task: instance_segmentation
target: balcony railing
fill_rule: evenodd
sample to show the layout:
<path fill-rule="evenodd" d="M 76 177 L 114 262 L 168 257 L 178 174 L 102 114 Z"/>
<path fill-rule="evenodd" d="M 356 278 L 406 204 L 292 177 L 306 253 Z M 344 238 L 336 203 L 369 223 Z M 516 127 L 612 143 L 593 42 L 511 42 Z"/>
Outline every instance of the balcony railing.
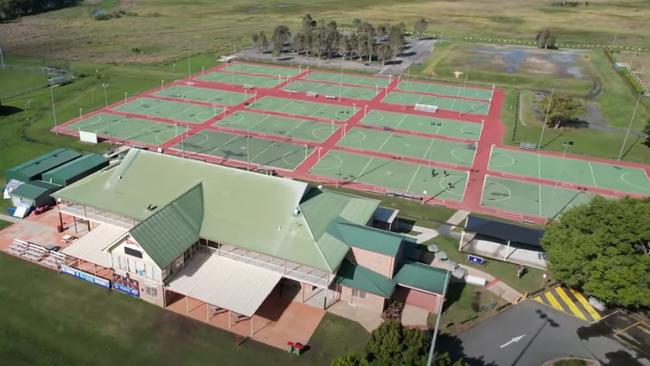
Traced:
<path fill-rule="evenodd" d="M 255 252 L 224 244 L 221 244 L 216 248 L 209 247 L 216 254 L 249 264 L 264 268 L 281 274 L 287 278 L 306 283 L 322 288 L 328 288 L 332 276 L 328 273 L 320 270 L 298 264 Z"/>
<path fill-rule="evenodd" d="M 136 220 L 99 209 L 70 202 L 63 202 L 59 204 L 59 209 L 61 213 L 73 216 L 90 221 L 109 224 L 127 229 L 130 229 L 138 223 Z"/>

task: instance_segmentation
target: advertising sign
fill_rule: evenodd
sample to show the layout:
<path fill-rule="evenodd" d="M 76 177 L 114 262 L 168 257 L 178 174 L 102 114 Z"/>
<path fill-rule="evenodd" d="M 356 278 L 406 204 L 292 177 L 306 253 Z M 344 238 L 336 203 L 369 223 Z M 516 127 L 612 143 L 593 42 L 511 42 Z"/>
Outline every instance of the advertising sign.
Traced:
<path fill-rule="evenodd" d="M 79 270 L 65 265 L 61 265 L 60 270 L 61 272 L 83 280 L 100 286 L 106 288 L 110 288 L 110 281 L 93 275 Z"/>

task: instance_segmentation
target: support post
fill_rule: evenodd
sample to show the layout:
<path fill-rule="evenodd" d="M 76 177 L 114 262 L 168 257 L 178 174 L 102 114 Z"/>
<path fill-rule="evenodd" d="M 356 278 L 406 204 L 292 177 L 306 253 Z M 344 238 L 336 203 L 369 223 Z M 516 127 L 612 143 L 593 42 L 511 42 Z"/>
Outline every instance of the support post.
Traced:
<path fill-rule="evenodd" d="M 507 242 L 507 246 L 506 251 L 504 255 L 504 261 L 507 261 L 509 249 L 510 247 L 510 243 L 511 243 L 509 239 Z"/>
<path fill-rule="evenodd" d="M 76 235 L 78 232 L 76 217 L 74 215 L 73 218 L 73 222 Z"/>
<path fill-rule="evenodd" d="M 461 236 L 459 244 L 459 249 L 458 249 L 460 253 L 462 250 L 464 239 L 465 233 L 464 229 L 461 233 Z"/>
<path fill-rule="evenodd" d="M 254 325 L 253 318 L 254 320 L 254 315 L 250 317 L 250 336 L 252 337 L 254 333 Z"/>

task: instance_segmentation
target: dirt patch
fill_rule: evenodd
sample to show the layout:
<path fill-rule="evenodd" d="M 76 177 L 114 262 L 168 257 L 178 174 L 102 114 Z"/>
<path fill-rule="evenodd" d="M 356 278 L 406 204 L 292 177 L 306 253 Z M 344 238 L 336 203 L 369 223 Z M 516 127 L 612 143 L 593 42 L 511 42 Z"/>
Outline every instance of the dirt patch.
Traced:
<path fill-rule="evenodd" d="M 512 74 L 544 75 L 567 79 L 589 80 L 590 76 L 587 71 L 588 51 L 568 49 L 564 50 L 546 50 L 530 47 L 477 44 L 468 47 L 462 61 L 470 66 L 497 72 Z"/>

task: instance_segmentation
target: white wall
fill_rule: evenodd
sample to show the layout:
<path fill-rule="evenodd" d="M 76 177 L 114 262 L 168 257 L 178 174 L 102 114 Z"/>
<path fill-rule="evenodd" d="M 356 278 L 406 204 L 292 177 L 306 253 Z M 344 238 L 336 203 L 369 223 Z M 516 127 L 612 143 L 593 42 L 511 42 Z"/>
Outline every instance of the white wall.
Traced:
<path fill-rule="evenodd" d="M 110 250 L 113 268 L 118 273 L 125 273 L 127 272 L 132 275 L 136 275 L 154 283 L 161 283 L 163 279 L 162 271 L 142 248 L 129 236 L 128 237 Z M 126 254 L 124 248 L 127 247 L 138 251 L 142 253 L 142 259 Z"/>

